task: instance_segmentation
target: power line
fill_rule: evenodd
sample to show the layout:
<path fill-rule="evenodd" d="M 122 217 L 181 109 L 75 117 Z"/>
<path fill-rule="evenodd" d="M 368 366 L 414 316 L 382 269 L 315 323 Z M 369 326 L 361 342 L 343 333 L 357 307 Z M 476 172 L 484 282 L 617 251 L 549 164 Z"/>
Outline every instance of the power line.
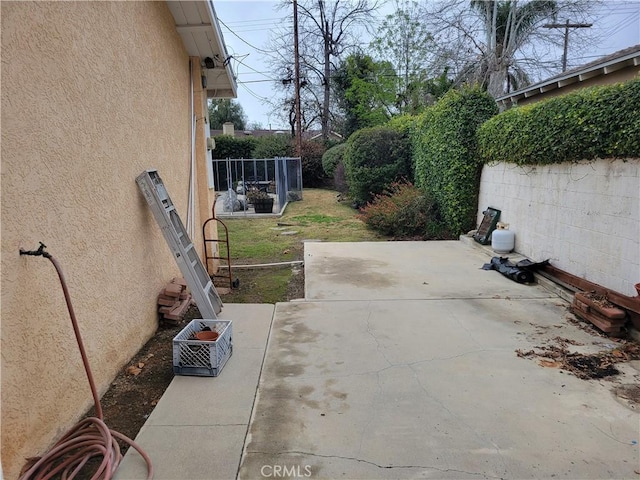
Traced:
<path fill-rule="evenodd" d="M 218 19 L 223 26 L 227 28 L 227 30 L 235 36 L 244 43 L 246 44 L 255 50 L 268 55 L 272 55 L 274 53 L 273 51 L 269 52 L 265 50 L 259 48 L 255 46 L 248 42 L 238 35 L 225 24 L 222 20 Z"/>
<path fill-rule="evenodd" d="M 261 102 L 269 103 L 270 99 L 266 98 L 267 97 L 262 97 L 254 92 L 252 90 L 242 83 L 240 83 L 240 87 L 241 86 L 251 95 L 258 100 L 263 101 Z"/>
<path fill-rule="evenodd" d="M 280 83 L 280 81 L 274 80 L 248 80 L 246 81 L 237 81 L 238 84 L 258 83 L 262 83 L 273 82 Z"/>
<path fill-rule="evenodd" d="M 235 60 L 240 64 L 253 71 L 254 73 L 262 75 L 269 79 L 273 81 L 280 81 L 261 72 L 248 65 L 234 57 Z"/>
<path fill-rule="evenodd" d="M 262 19 L 256 20 L 258 19 L 246 20 L 240 20 L 228 22 L 228 23 L 232 25 L 250 23 L 248 24 L 254 23 L 271 22 L 275 20 L 279 21 L 283 21 L 283 17 L 273 17 L 271 18 Z"/>

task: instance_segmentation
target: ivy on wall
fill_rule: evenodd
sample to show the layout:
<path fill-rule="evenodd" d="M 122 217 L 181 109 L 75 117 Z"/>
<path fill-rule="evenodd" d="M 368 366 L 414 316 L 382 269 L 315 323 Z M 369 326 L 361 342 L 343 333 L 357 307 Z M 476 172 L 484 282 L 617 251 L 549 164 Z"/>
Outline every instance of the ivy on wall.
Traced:
<path fill-rule="evenodd" d="M 252 158 L 252 153 L 256 145 L 256 138 L 236 138 L 229 135 L 214 136 L 215 144 L 215 148 L 213 151 L 213 159 L 225 159 L 229 158 L 236 159 L 246 158 L 247 159 Z"/>
<path fill-rule="evenodd" d="M 640 157 L 640 78 L 625 83 L 584 89 L 534 104 L 513 108 L 494 117 L 481 126 L 478 132 L 478 146 L 483 162 L 509 162 L 521 165 L 558 163 L 599 158 L 619 158 Z"/>
<path fill-rule="evenodd" d="M 435 201 L 440 217 L 452 234 L 457 235 L 475 228 L 480 175 L 482 164 L 477 152 L 476 131 L 481 124 L 499 112 L 495 102 L 489 95 L 477 88 L 465 88 L 461 90 L 451 90 L 441 99 L 417 118 L 413 132 L 412 144 L 415 167 L 415 183 Z"/>

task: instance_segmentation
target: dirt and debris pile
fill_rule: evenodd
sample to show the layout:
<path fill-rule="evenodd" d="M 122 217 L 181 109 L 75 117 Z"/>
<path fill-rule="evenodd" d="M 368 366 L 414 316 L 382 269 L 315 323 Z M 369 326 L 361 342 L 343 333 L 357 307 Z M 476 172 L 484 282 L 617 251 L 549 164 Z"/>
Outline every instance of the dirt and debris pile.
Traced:
<path fill-rule="evenodd" d="M 604 378 L 619 374 L 616 364 L 623 362 L 640 359 L 640 345 L 631 342 L 622 344 L 613 349 L 592 354 L 587 354 L 572 352 L 567 349 L 567 344 L 577 344 L 567 339 L 559 339 L 558 345 L 542 346 L 528 351 L 516 350 L 517 356 L 523 358 L 537 358 L 539 365 L 550 368 L 557 368 L 569 372 L 582 379 L 593 379 Z"/>

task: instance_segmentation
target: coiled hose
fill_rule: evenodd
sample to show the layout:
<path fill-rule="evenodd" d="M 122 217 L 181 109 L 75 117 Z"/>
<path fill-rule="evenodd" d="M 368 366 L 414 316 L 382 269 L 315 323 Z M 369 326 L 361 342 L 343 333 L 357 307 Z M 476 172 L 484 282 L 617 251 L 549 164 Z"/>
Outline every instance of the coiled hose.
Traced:
<path fill-rule="evenodd" d="M 82 420 L 73 427 L 43 456 L 34 460 L 33 464 L 20 476 L 18 480 L 46 480 L 58 476 L 63 479 L 73 479 L 92 458 L 104 458 L 90 480 L 108 480 L 113 477 L 122 459 L 120 448 L 116 439 L 120 439 L 138 451 L 147 464 L 147 479 L 153 479 L 153 468 L 150 458 L 139 445 L 124 435 L 111 429 L 104 423 L 102 408 L 81 336 L 65 279 L 58 261 L 50 254 L 43 249 L 47 248 L 41 241 L 38 250 L 30 251 L 20 250 L 20 255 L 42 256 L 51 261 L 55 268 L 60 281 L 85 370 L 89 383 L 95 406 L 96 417 L 90 417 Z"/>

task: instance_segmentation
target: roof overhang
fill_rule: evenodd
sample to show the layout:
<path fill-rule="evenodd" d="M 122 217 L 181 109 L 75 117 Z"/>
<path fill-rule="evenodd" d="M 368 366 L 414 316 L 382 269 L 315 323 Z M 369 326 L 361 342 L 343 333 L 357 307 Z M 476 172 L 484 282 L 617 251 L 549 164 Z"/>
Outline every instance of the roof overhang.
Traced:
<path fill-rule="evenodd" d="M 237 83 L 232 71 L 222 32 L 219 25 L 212 0 L 200 0 L 198 1 L 166 1 L 167 5 L 174 18 L 177 31 L 181 37 L 186 50 L 189 56 L 200 58 L 203 74 L 206 78 L 207 98 L 237 98 Z"/>
<path fill-rule="evenodd" d="M 533 97 L 540 94 L 565 87 L 572 84 L 582 82 L 598 76 L 608 75 L 624 68 L 640 66 L 640 51 L 637 50 L 614 59 L 600 63 L 573 70 L 570 73 L 559 75 L 508 94 L 497 98 L 496 102 L 504 106 L 509 107 L 516 104 L 520 99 Z"/>

